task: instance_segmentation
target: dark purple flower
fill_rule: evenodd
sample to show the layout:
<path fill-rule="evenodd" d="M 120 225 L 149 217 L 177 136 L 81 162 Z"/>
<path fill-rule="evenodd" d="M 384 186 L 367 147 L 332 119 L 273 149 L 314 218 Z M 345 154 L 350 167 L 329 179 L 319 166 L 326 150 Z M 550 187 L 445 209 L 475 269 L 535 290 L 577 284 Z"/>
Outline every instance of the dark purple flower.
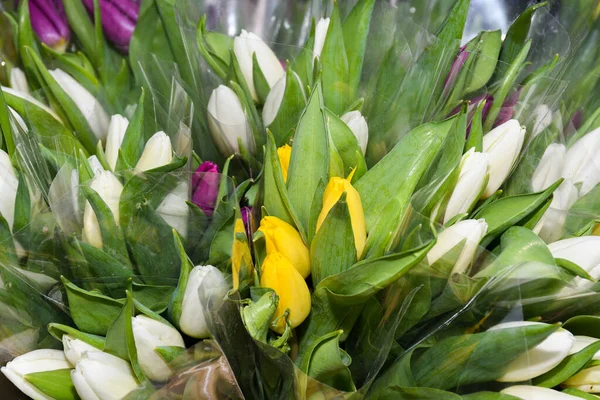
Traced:
<path fill-rule="evenodd" d="M 127 52 L 129 48 L 129 43 L 133 34 L 138 17 L 140 7 L 139 2 L 131 0 L 99 0 L 103 31 L 109 41 L 111 41 L 120 51 Z M 88 12 L 93 16 L 94 4 L 93 0 L 83 0 Z"/>
<path fill-rule="evenodd" d="M 460 48 L 458 53 L 453 62 L 450 70 L 445 80 L 444 85 L 444 93 L 446 93 L 451 89 L 455 82 L 458 76 L 470 53 L 466 49 L 466 45 Z"/>
<path fill-rule="evenodd" d="M 29 0 L 29 10 L 32 28 L 42 42 L 53 49 L 59 51 L 64 52 L 70 40 L 70 31 L 63 5 L 61 0 Z"/>
<path fill-rule="evenodd" d="M 246 206 L 241 208 L 241 212 L 242 218 L 246 231 L 246 233 L 249 239 L 252 238 L 252 212 L 253 208 L 250 206 Z"/>
<path fill-rule="evenodd" d="M 194 173 L 192 177 L 192 202 L 203 210 L 204 213 L 208 216 L 212 216 L 213 214 L 218 194 L 221 174 L 220 176 L 217 164 L 207 161 L 202 163 Z"/>

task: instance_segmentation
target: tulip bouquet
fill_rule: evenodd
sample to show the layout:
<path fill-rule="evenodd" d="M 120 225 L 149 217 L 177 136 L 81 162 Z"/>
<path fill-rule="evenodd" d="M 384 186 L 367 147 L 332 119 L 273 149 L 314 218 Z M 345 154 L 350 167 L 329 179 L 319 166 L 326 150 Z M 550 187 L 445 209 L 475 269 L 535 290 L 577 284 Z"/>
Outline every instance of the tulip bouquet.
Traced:
<path fill-rule="evenodd" d="M 108 1 L 22 1 L 14 13 L 6 13 L 16 50 L 0 92 L 0 183 L 0 327 L 3 373 L 21 392 L 34 399 L 258 398 L 547 399 L 590 398 L 600 391 L 597 375 L 600 343 L 597 233 L 600 173 L 596 160 L 600 111 L 591 90 L 598 85 L 595 13 L 585 13 L 585 1 L 554 18 L 540 3 L 527 8 L 505 32 L 487 31 L 463 39 L 470 1 L 437 2 L 426 11 L 414 1 L 393 5 L 372 0 L 341 1 L 329 7 L 281 4 L 273 10 L 272 32 L 250 23 L 223 32 L 217 6 L 178 0 Z M 551 47 L 552 54 L 537 50 L 548 41 L 547 25 L 569 30 L 573 48 Z"/>

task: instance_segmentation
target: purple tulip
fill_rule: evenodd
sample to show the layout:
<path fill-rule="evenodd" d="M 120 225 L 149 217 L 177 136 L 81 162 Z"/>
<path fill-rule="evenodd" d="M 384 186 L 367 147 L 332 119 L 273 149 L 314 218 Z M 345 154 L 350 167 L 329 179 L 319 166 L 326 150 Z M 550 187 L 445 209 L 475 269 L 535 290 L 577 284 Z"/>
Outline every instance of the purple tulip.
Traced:
<path fill-rule="evenodd" d="M 102 23 L 103 30 L 108 40 L 112 42 L 118 49 L 126 53 L 129 48 L 129 43 L 133 34 L 138 17 L 140 5 L 138 1 L 132 0 L 99 0 Z M 94 4 L 93 0 L 82 0 L 88 11 L 93 16 L 94 8 Z"/>
<path fill-rule="evenodd" d="M 70 40 L 70 31 L 67 18 L 64 9 L 63 5 L 61 0 L 29 0 L 29 10 L 32 28 L 43 43 L 57 51 L 64 52 Z"/>
<path fill-rule="evenodd" d="M 248 238 L 252 238 L 252 214 L 253 208 L 250 206 L 246 206 L 241 208 L 241 212 L 242 218 L 246 231 Z"/>
<path fill-rule="evenodd" d="M 194 173 L 192 177 L 192 202 L 203 210 L 203 211 L 208 217 L 213 215 L 218 194 L 221 175 L 220 175 L 217 164 L 207 161 L 202 163 Z"/>
<path fill-rule="evenodd" d="M 444 85 L 444 93 L 448 93 L 453 86 L 462 68 L 467 60 L 470 53 L 466 49 L 466 45 L 460 48 L 458 53 L 453 62 L 450 70 L 445 80 Z"/>

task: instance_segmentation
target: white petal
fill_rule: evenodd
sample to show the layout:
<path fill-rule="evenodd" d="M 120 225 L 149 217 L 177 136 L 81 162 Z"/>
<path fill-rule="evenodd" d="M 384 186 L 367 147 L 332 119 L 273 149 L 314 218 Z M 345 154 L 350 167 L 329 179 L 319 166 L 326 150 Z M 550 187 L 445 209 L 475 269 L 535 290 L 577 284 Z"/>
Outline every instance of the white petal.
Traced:
<path fill-rule="evenodd" d="M 364 156 L 366 150 L 368 143 L 368 127 L 367 123 L 365 119 L 359 111 L 352 111 L 347 113 L 346 113 L 340 117 L 343 122 L 350 128 L 357 140 Z"/>
<path fill-rule="evenodd" d="M 327 34 L 330 22 L 330 18 L 321 18 L 318 22 L 316 26 L 315 33 L 315 39 L 313 49 L 313 58 L 320 57 L 323 49 Z"/>
<path fill-rule="evenodd" d="M 504 389 L 500 392 L 517 397 L 523 400 L 576 400 L 581 398 L 550 389 L 534 386 L 520 385 L 516 385 Z"/>
<path fill-rule="evenodd" d="M 163 131 L 159 131 L 150 138 L 146 144 L 143 152 L 135 168 L 140 171 L 146 171 L 170 164 L 173 158 L 173 150 L 169 136 Z"/>
<path fill-rule="evenodd" d="M 117 225 L 119 225 L 119 203 L 123 187 L 117 178 L 109 171 L 102 171 L 97 174 L 92 181 L 90 188 L 97 192 L 97 193 L 110 209 Z M 96 216 L 89 202 L 86 202 L 84 213 L 83 232 L 83 240 L 88 243 L 98 248 L 102 248 L 102 241 L 100 229 Z"/>
<path fill-rule="evenodd" d="M 187 238 L 188 223 L 189 209 L 186 202 L 188 199 L 188 182 L 184 181 L 179 184 L 173 191 L 166 196 L 156 210 L 157 213 L 173 228 L 183 237 Z"/>
<path fill-rule="evenodd" d="M 63 335 L 62 339 L 64 352 L 65 356 L 72 365 L 76 365 L 81 358 L 83 353 L 87 352 L 100 351 L 100 350 L 79 339 L 75 339 L 75 338 L 69 335 Z"/>
<path fill-rule="evenodd" d="M 268 94 L 266 98 L 262 113 L 264 125 L 267 127 L 274 121 L 276 117 L 280 107 L 283 100 L 284 95 L 286 86 L 286 74 L 279 79 L 271 89 Z"/>
<path fill-rule="evenodd" d="M 249 152 L 254 152 L 253 141 L 249 123 L 240 101 L 234 91 L 226 86 L 222 85 L 212 92 L 208 105 L 208 120 L 209 126 L 213 139 L 223 154 L 228 156 L 239 151 L 238 138 Z"/>
<path fill-rule="evenodd" d="M 119 358 L 103 352 L 87 352 L 77 364 L 76 369 L 80 373 L 92 392 L 101 400 L 116 400 L 121 399 L 133 390 L 137 388 L 138 384 L 133 374 L 130 364 Z M 78 393 L 79 389 L 76 385 Z"/>
<path fill-rule="evenodd" d="M 128 119 L 123 116 L 118 114 L 111 116 L 105 148 L 105 158 L 111 170 L 114 172 L 118 159 L 119 150 L 124 139 L 126 130 L 127 130 L 129 123 Z"/>
<path fill-rule="evenodd" d="M 564 165 L 566 153 L 566 147 L 562 144 L 556 144 L 556 143 L 548 146 L 541 159 L 532 177 L 532 189 L 536 192 L 541 191 L 545 189 L 555 182 L 561 177 Z"/>

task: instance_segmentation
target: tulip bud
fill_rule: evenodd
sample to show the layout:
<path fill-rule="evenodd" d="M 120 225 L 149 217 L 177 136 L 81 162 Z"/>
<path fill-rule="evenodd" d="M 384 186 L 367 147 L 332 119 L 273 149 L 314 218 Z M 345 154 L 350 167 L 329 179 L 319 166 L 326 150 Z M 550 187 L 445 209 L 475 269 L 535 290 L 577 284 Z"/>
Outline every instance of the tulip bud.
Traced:
<path fill-rule="evenodd" d="M 469 212 L 481 195 L 481 193 L 487 182 L 488 176 L 489 155 L 485 153 L 475 152 L 475 148 L 471 148 L 468 152 L 463 155 L 460 165 L 459 177 L 451 196 L 447 206 L 444 218 L 444 223 L 446 223 L 458 214 Z"/>
<path fill-rule="evenodd" d="M 524 400 L 579 400 L 581 398 L 560 392 L 556 390 L 542 387 L 525 385 L 516 385 L 504 389 L 500 392 Z"/>
<path fill-rule="evenodd" d="M 592 337 L 587 336 L 575 335 L 575 342 L 572 347 L 569 355 L 575 354 L 582 350 L 591 344 L 599 341 L 600 339 Z M 600 350 L 593 355 L 592 360 L 600 360 Z"/>
<path fill-rule="evenodd" d="M 271 88 L 266 98 L 262 113 L 264 126 L 267 127 L 275 120 L 284 97 L 286 85 L 286 75 L 284 74 Z"/>
<path fill-rule="evenodd" d="M 159 131 L 152 136 L 145 145 L 144 150 L 134 169 L 141 171 L 147 171 L 167 165 L 173 160 L 173 151 L 170 139 L 163 131 Z"/>
<path fill-rule="evenodd" d="M 62 0 L 29 0 L 29 9 L 32 28 L 42 43 L 57 51 L 61 52 L 65 51 L 70 39 L 70 31 L 67 18 L 63 6 Z"/>
<path fill-rule="evenodd" d="M 513 119 L 506 122 L 492 130 L 483 137 L 483 151 L 489 155 L 489 178 L 487 186 L 482 196 L 484 199 L 489 197 L 498 190 L 508 176 L 517 160 L 524 141 L 525 129 L 520 126 L 518 121 Z"/>
<path fill-rule="evenodd" d="M 72 365 L 76 365 L 82 357 L 85 352 L 102 351 L 79 339 L 77 339 L 70 335 L 64 334 L 62 338 L 63 347 L 65 356 Z"/>
<path fill-rule="evenodd" d="M 567 260 L 577 265 L 586 271 L 592 278 L 596 280 L 600 278 L 600 236 L 582 236 L 557 241 L 548 245 L 553 257 Z M 574 290 L 581 290 L 591 286 L 593 283 L 582 278 L 576 277 L 573 281 Z M 572 291 L 573 289 L 568 288 L 567 291 Z"/>
<path fill-rule="evenodd" d="M 175 189 L 164 198 L 160 205 L 156 208 L 156 212 L 173 228 L 183 237 L 186 238 L 188 230 L 188 219 L 189 209 L 187 205 L 188 193 L 188 181 L 183 181 L 177 185 Z"/>
<path fill-rule="evenodd" d="M 368 142 L 368 127 L 367 123 L 365 119 L 359 111 L 352 111 L 348 112 L 341 116 L 341 120 L 350 128 L 357 140 L 364 156 Z"/>
<path fill-rule="evenodd" d="M 543 155 L 536 169 L 533 174 L 532 181 L 532 188 L 534 192 L 538 192 L 544 190 L 557 181 L 561 177 L 565 160 L 566 150 L 565 145 L 556 143 L 548 146 Z"/>
<path fill-rule="evenodd" d="M 293 266 L 300 274 L 303 278 L 307 278 L 310 274 L 310 257 L 309 250 L 303 241 L 299 233 L 293 226 L 274 216 L 266 216 L 261 221 L 259 231 L 263 233 L 265 237 L 267 254 L 277 252 L 282 254 Z"/>
<path fill-rule="evenodd" d="M 315 37 L 313 49 L 313 59 L 321 56 L 321 53 L 323 49 L 329 27 L 330 22 L 330 18 L 321 18 L 318 22 L 316 26 L 315 33 Z"/>
<path fill-rule="evenodd" d="M 568 178 L 554 191 L 551 204 L 533 230 L 548 244 L 560 239 L 563 235 L 568 212 L 572 205 L 577 201 L 578 195 L 578 190 Z"/>
<path fill-rule="evenodd" d="M 109 125 L 105 148 L 105 158 L 111 170 L 114 171 L 117 163 L 120 147 L 124 139 L 129 123 L 128 119 L 120 115 L 116 114 L 111 117 Z"/>
<path fill-rule="evenodd" d="M 6 366 L 1 368 L 0 371 L 21 391 L 32 399 L 51 400 L 51 398 L 33 385 L 27 381 L 27 375 L 40 372 L 52 371 L 64 369 L 71 369 L 72 365 L 67 360 L 63 352 L 59 350 L 44 349 L 35 350 L 20 356 L 7 363 Z"/>
<path fill-rule="evenodd" d="M 181 334 L 177 330 L 172 327 L 148 317 L 144 315 L 139 315 L 132 318 L 132 327 L 139 364 L 145 375 L 152 381 L 163 382 L 167 380 L 172 376 L 174 372 L 161 356 L 154 350 L 161 346 L 172 346 L 186 348 Z"/>
<path fill-rule="evenodd" d="M 533 120 L 532 137 L 536 137 L 540 133 L 542 132 L 552 124 L 553 116 L 551 109 L 545 104 L 540 104 L 534 109 L 533 114 Z"/>
<path fill-rule="evenodd" d="M 122 185 L 116 177 L 109 171 L 101 171 L 91 180 L 90 188 L 98 193 L 100 197 L 107 205 L 111 211 L 117 225 L 119 225 L 119 207 L 120 197 L 123 189 Z M 97 218 L 89 202 L 86 202 L 84 211 L 83 230 L 83 240 L 87 243 L 98 248 L 102 248 L 102 239 L 100 229 Z"/>
<path fill-rule="evenodd" d="M 22 93 L 26 94 L 30 94 L 29 86 L 25 75 L 23 71 L 19 68 L 13 67 L 10 72 L 10 87 L 15 90 Z"/>
<path fill-rule="evenodd" d="M 233 153 L 238 153 L 240 150 L 238 139 L 249 152 L 254 152 L 254 144 L 250 127 L 246 114 L 239 99 L 233 90 L 226 86 L 221 85 L 213 91 L 210 97 L 208 105 L 208 121 L 210 130 L 215 143 L 222 153 L 227 156 Z"/>
<path fill-rule="evenodd" d="M 192 199 L 193 203 L 202 209 L 207 216 L 212 216 L 214 212 L 214 207 L 215 207 L 219 190 L 221 175 L 220 177 L 218 166 L 214 163 L 209 161 L 205 161 L 197 168 L 192 177 Z"/>
<path fill-rule="evenodd" d="M 6 220 L 11 231 L 12 231 L 14 220 L 16 196 L 18 187 L 18 180 L 11 163 L 9 155 L 4 151 L 0 149 L 0 213 Z"/>
<path fill-rule="evenodd" d="M 100 104 L 97 99 L 78 82 L 67 73 L 60 69 L 57 69 L 49 71 L 58 84 L 75 103 L 88 123 L 98 140 L 104 140 L 107 134 L 109 122 L 109 116 Z"/>
<path fill-rule="evenodd" d="M 103 31 L 109 41 L 111 42 L 120 50 L 127 53 L 129 48 L 129 43 L 133 34 L 138 18 L 140 2 L 135 0 L 99 0 L 100 9 Z M 83 0 L 84 3 L 89 13 L 93 16 L 94 10 L 93 0 Z"/>
<path fill-rule="evenodd" d="M 600 161 L 597 156 L 600 152 L 600 127 L 584 136 L 572 145 L 568 150 L 565 157 L 565 162 L 563 176 L 572 180 L 574 184 L 581 184 L 579 195 L 580 197 L 586 194 L 600 182 Z"/>
<path fill-rule="evenodd" d="M 290 161 L 291 157 L 292 147 L 286 144 L 277 149 L 277 153 L 278 157 L 281 167 L 284 182 L 287 182 Z"/>
<path fill-rule="evenodd" d="M 278 252 L 271 252 L 264 260 L 262 265 L 260 281 L 261 287 L 269 288 L 275 291 L 279 298 L 277 308 L 271 325 L 271 329 L 280 334 L 285 331 L 286 325 L 284 315 L 287 309 L 289 310 L 288 321 L 291 327 L 294 328 L 301 324 L 309 315 L 311 307 L 311 296 L 307 285 L 304 279 L 292 264 L 285 256 Z"/>
<path fill-rule="evenodd" d="M 559 364 L 569 353 L 575 341 L 574 336 L 567 330 L 560 328 L 534 347 L 521 354 L 517 358 L 510 362 L 505 371 L 504 375 L 497 379 L 498 382 L 520 382 L 529 380 L 541 375 L 551 370 Z M 547 325 L 539 322 L 521 321 L 515 321 L 499 324 L 487 330 L 490 331 L 534 325 Z"/>
<path fill-rule="evenodd" d="M 580 390 L 589 393 L 600 393 L 600 366 L 596 365 L 588 368 L 584 368 L 574 375 L 562 383 L 562 385 L 568 388 L 572 388 Z"/>
<path fill-rule="evenodd" d="M 227 285 L 225 279 L 220 271 L 216 268 L 212 266 L 197 266 L 192 269 L 189 275 L 187 284 L 184 295 L 179 322 L 179 326 L 182 332 L 191 337 L 196 338 L 208 338 L 210 334 L 206 320 L 203 307 L 199 295 L 200 291 L 208 292 L 212 296 L 221 297 L 225 295 Z"/>
<path fill-rule="evenodd" d="M 323 204 L 321 212 L 318 216 L 316 230 L 318 231 L 325 220 L 329 212 L 339 200 L 344 192 L 346 195 L 346 201 L 348 206 L 354 238 L 355 245 L 357 252 L 357 259 L 361 259 L 364 249 L 366 241 L 366 224 L 360 195 L 352 185 L 348 179 L 337 177 L 332 177 L 325 189 L 323 197 Z"/>
<path fill-rule="evenodd" d="M 253 57 L 255 53 L 259 66 L 269 86 L 273 87 L 278 80 L 284 75 L 284 70 L 278 58 L 269 47 L 262 39 L 253 33 L 242 30 L 241 34 L 234 39 L 234 52 L 240 66 L 241 71 L 248 86 L 253 99 L 256 101 L 258 98 L 254 83 L 253 74 Z"/>
<path fill-rule="evenodd" d="M 85 352 L 77 364 L 75 369 L 71 371 L 71 377 L 77 393 L 82 400 L 102 400 L 123 399 L 129 393 L 138 387 L 138 383 L 134 375 L 134 373 L 129 363 L 120 358 L 104 352 L 97 351 L 95 352 Z"/>
<path fill-rule="evenodd" d="M 443 230 L 438 236 L 436 244 L 430 250 L 427 255 L 429 265 L 433 264 L 451 251 L 462 242 L 464 242 L 462 250 L 451 272 L 460 274 L 468 272 L 470 266 L 475 256 L 479 243 L 486 233 L 488 226 L 484 219 L 475 220 L 471 219 L 461 221 Z"/>

